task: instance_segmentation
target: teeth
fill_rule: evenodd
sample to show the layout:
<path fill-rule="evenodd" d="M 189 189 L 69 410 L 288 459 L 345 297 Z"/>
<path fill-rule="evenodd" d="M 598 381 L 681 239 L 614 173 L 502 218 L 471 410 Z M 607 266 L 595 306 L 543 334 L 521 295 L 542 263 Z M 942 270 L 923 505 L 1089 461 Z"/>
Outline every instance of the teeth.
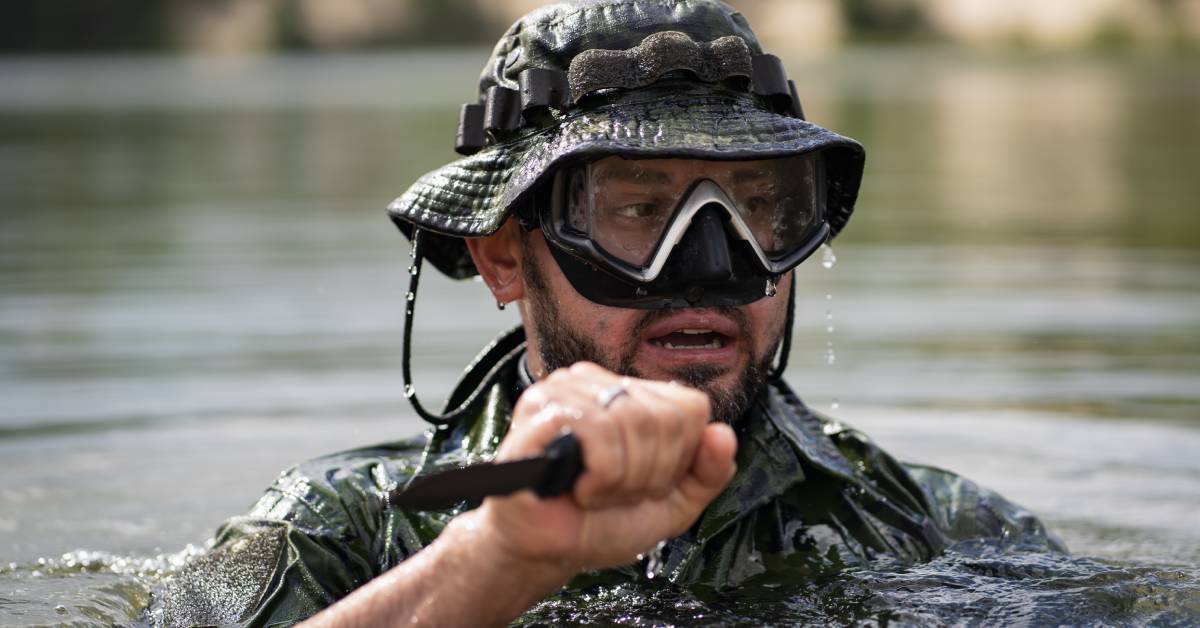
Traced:
<path fill-rule="evenodd" d="M 711 333 L 711 330 L 705 329 L 682 329 L 678 332 L 689 335 L 697 335 Z"/>
<path fill-rule="evenodd" d="M 666 348 L 670 349 L 679 350 L 710 349 L 719 349 L 723 347 L 723 344 L 720 338 L 714 338 L 711 342 L 700 345 L 675 345 L 669 342 L 661 342 L 660 344 Z"/>

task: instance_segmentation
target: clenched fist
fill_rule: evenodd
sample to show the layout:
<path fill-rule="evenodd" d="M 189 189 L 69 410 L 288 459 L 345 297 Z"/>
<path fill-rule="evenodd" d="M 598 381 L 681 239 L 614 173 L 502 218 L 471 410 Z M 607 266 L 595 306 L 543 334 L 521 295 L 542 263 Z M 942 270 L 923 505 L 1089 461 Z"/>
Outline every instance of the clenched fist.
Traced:
<path fill-rule="evenodd" d="M 593 363 L 580 363 L 561 369 L 527 389 L 515 406 L 511 427 L 498 452 L 498 461 L 536 455 L 566 428 L 574 433 L 581 445 L 585 470 L 570 493 L 543 501 L 527 490 L 512 496 L 487 498 L 477 513 L 475 523 L 515 559 L 544 564 L 562 571 L 568 578 L 579 571 L 627 564 L 660 541 L 684 532 L 733 477 L 736 439 L 728 425 L 710 422 L 710 404 L 705 393 L 679 384 L 620 377 Z"/>

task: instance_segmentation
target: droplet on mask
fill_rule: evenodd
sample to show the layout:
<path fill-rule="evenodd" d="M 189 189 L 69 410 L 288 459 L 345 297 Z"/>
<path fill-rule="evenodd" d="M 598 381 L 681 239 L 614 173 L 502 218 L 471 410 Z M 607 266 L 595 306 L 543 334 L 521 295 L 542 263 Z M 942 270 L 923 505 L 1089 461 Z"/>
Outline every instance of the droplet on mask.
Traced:
<path fill-rule="evenodd" d="M 777 293 L 777 286 L 775 278 L 768 278 L 766 282 L 765 289 L 765 296 L 770 297 L 774 297 Z"/>
<path fill-rule="evenodd" d="M 827 243 L 822 246 L 822 266 L 827 269 L 833 268 L 837 260 L 832 248 Z"/>

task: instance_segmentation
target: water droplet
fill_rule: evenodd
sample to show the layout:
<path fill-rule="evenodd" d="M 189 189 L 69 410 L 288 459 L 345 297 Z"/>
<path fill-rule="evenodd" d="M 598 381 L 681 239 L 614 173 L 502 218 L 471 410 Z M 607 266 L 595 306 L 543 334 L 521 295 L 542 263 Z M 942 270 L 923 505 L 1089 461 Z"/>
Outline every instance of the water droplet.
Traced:
<path fill-rule="evenodd" d="M 836 363 L 836 356 L 833 350 L 827 351 L 826 359 L 826 363 L 831 366 Z"/>
<path fill-rule="evenodd" d="M 415 264 L 408 267 L 408 271 L 410 275 L 414 276 L 418 274 L 418 270 Z"/>
<path fill-rule="evenodd" d="M 828 301 L 832 301 L 833 300 L 833 296 L 831 293 L 827 293 L 824 298 Z"/>
<path fill-rule="evenodd" d="M 406 301 L 410 302 L 410 303 L 415 301 L 416 296 L 414 292 L 410 291 L 406 293 Z"/>
<path fill-rule="evenodd" d="M 415 391 L 414 387 L 410 384 L 406 384 L 404 388 L 404 393 L 405 397 L 411 399 L 415 395 Z"/>
<path fill-rule="evenodd" d="M 840 404 L 837 398 L 833 398 L 830 406 L 832 410 L 836 410 L 840 408 Z"/>
<path fill-rule="evenodd" d="M 765 291 L 765 296 L 770 297 L 774 297 L 777 293 L 777 286 L 775 278 L 769 278 L 766 280 Z"/>
<path fill-rule="evenodd" d="M 827 269 L 833 268 L 836 263 L 837 259 L 832 249 L 833 248 L 826 244 L 822 246 L 822 266 Z"/>
<path fill-rule="evenodd" d="M 827 325 L 826 328 L 826 332 L 828 333 L 832 333 L 835 331 L 835 327 L 832 325 Z"/>
<path fill-rule="evenodd" d="M 68 614 L 68 610 L 66 606 L 60 604 L 54 607 L 55 612 L 60 615 L 64 615 Z"/>
<path fill-rule="evenodd" d="M 659 542 L 649 554 L 642 559 L 646 560 L 645 573 L 646 579 L 653 579 L 661 575 L 665 567 L 665 562 L 663 561 L 662 552 L 666 545 L 666 541 L 664 540 Z"/>

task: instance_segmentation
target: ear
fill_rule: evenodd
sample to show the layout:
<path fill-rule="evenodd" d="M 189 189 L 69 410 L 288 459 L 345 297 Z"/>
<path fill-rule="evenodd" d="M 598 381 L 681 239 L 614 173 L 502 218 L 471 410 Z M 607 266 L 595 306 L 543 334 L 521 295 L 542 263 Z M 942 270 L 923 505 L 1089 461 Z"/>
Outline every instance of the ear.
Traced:
<path fill-rule="evenodd" d="M 524 297 L 524 285 L 521 279 L 522 235 L 516 220 L 510 218 L 492 235 L 480 238 L 467 238 L 466 244 L 473 261 L 483 280 L 488 286 L 498 302 L 509 303 Z"/>

